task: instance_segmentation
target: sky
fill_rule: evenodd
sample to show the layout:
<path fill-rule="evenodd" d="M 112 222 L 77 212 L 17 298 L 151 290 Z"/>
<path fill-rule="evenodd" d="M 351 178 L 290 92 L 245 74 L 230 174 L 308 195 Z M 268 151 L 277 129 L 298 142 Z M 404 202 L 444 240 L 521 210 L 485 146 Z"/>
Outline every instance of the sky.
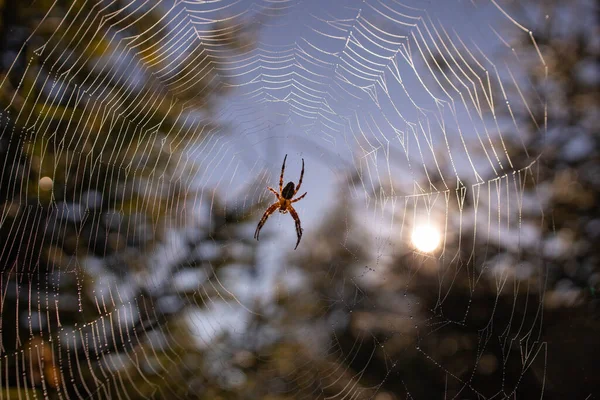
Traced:
<path fill-rule="evenodd" d="M 492 29 L 499 31 L 508 24 L 505 15 L 491 4 L 476 5 L 472 2 L 414 2 L 410 3 L 347 1 L 326 2 L 316 1 L 283 2 L 284 12 L 269 19 L 258 13 L 258 49 L 234 61 L 229 68 L 237 87 L 222 103 L 217 113 L 225 124 L 226 135 L 212 138 L 217 144 L 201 156 L 204 165 L 218 168 L 218 173 L 202 174 L 198 185 L 207 187 L 217 183 L 230 197 L 255 196 L 255 179 L 260 179 L 259 195 L 270 200 L 275 199 L 267 190 L 267 186 L 277 186 L 282 159 L 289 154 L 285 181 L 298 180 L 302 157 L 307 161 L 303 189 L 310 193 L 297 205 L 306 229 L 316 225 L 333 201 L 336 183 L 344 179 L 348 171 L 362 173 L 366 187 L 392 182 L 402 184 L 400 195 L 414 195 L 413 182 L 422 179 L 423 165 L 434 162 L 433 154 L 452 155 L 455 171 L 447 171 L 468 181 L 476 181 L 475 171 L 482 174 L 490 168 L 488 159 L 479 160 L 480 152 L 469 143 L 480 135 L 492 163 L 501 149 L 491 150 L 486 141 L 494 136 L 494 127 L 485 132 L 482 122 L 470 116 L 457 95 L 453 93 L 457 112 L 451 113 L 448 106 L 442 108 L 432 99 L 432 94 L 441 99 L 443 95 L 418 53 L 442 48 L 441 41 L 428 39 L 416 46 L 414 36 L 434 34 L 434 26 L 442 36 L 442 27 L 453 37 L 459 36 L 468 47 L 490 53 L 503 43 Z M 220 12 L 240 12 L 246 17 L 268 3 L 237 1 Z M 293 234 L 293 226 L 288 215 L 273 219 Z"/>

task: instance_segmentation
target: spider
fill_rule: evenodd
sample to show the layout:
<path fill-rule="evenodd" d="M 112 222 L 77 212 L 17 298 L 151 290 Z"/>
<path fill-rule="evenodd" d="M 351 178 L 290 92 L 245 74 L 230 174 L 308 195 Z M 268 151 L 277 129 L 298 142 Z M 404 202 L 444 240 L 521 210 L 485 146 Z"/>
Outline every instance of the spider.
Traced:
<path fill-rule="evenodd" d="M 299 181 L 296 188 L 293 182 L 288 182 L 284 188 L 283 183 L 285 167 L 285 163 L 287 158 L 287 153 L 282 164 L 279 186 L 279 192 L 269 186 L 268 188 L 277 198 L 277 202 L 268 207 L 257 226 L 254 237 L 259 241 L 259 233 L 269 216 L 277 210 L 284 214 L 289 211 L 295 222 L 297 237 L 297 241 L 295 249 L 297 248 L 302 236 L 301 222 L 297 213 L 292 204 L 299 201 L 306 196 L 307 192 L 295 199 L 293 199 L 301 187 L 304 171 L 304 159 L 302 159 L 302 168 Z"/>

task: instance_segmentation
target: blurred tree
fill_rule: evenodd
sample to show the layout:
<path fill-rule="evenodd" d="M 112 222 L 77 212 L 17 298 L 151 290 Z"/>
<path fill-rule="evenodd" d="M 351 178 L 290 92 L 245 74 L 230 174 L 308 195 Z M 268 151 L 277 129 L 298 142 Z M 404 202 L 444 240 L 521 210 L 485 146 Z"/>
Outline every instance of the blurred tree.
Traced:
<path fill-rule="evenodd" d="M 248 217 L 248 209 L 237 204 L 228 208 L 214 195 L 212 214 L 200 220 L 199 229 L 174 253 L 168 232 L 184 228 L 182 222 L 196 217 L 189 215 L 198 195 L 187 183 L 197 172 L 185 153 L 200 139 L 215 132 L 210 109 L 229 90 L 229 80 L 219 66 L 228 57 L 248 50 L 253 44 L 243 21 L 220 22 L 213 31 L 190 33 L 190 24 L 171 24 L 184 16 L 175 7 L 166 10 L 163 3 L 74 1 L 1 2 L 0 29 L 0 153 L 3 157 L 0 184 L 1 223 L 0 278 L 2 289 L 0 332 L 1 377 L 3 393 L 24 397 L 30 388 L 46 398 L 98 397 L 113 398 L 124 392 L 130 398 L 146 398 L 155 392 L 168 399 L 172 393 L 185 398 L 187 365 L 180 363 L 183 352 L 177 342 L 191 342 L 181 328 L 183 304 L 203 308 L 199 292 L 208 296 L 218 269 L 241 257 L 223 244 L 240 234 L 236 227 Z M 196 276 L 197 287 L 181 289 L 170 280 L 186 273 Z M 172 44 L 180 36 L 188 39 L 184 47 Z M 178 334 L 168 329 L 172 323 Z"/>
<path fill-rule="evenodd" d="M 447 208 L 440 210 L 448 223 L 445 247 L 433 257 L 417 253 L 398 245 L 392 262 L 380 262 L 365 274 L 369 279 L 358 279 L 352 261 L 333 256 L 320 266 L 309 254 L 296 263 L 312 275 L 315 264 L 325 271 L 333 265 L 343 265 L 330 280 L 308 279 L 305 292 L 318 294 L 317 299 L 339 299 L 339 285 L 352 283 L 354 295 L 347 324 L 335 326 L 328 340 L 340 353 L 329 360 L 352 377 L 351 387 L 375 387 L 384 399 L 477 398 L 588 398 L 600 392 L 600 379 L 593 354 L 600 353 L 597 336 L 600 331 L 598 302 L 600 253 L 595 244 L 600 236 L 599 202 L 600 198 L 599 80 L 598 2 L 582 0 L 572 1 L 519 2 L 511 12 L 523 25 L 531 28 L 548 70 L 546 70 L 527 31 L 516 37 L 512 47 L 526 67 L 496 85 L 502 85 L 511 104 L 517 104 L 506 117 L 519 131 L 504 131 L 504 143 L 514 168 L 481 177 L 485 183 L 459 181 L 457 190 L 439 194 Z M 317 237 L 342 237 L 349 229 L 326 222 Z M 315 298 L 294 297 L 293 316 Z M 433 168 L 429 171 L 430 187 L 444 188 L 438 173 Z M 334 241 L 322 251 L 334 256 L 338 249 L 354 250 Z M 320 323 L 332 315 L 321 309 L 308 313 Z M 397 206 L 401 221 L 413 222 L 403 206 Z M 312 370 L 318 363 L 303 365 L 303 370 Z M 521 94 L 529 109 L 522 106 Z"/>
<path fill-rule="evenodd" d="M 303 237 L 302 245 L 293 254 L 291 262 L 276 281 L 274 299 L 268 296 L 257 300 L 246 331 L 239 335 L 224 335 L 216 341 L 214 358 L 220 361 L 218 375 L 227 376 L 238 374 L 243 377 L 237 384 L 217 391 L 211 390 L 215 398 L 282 400 L 308 398 L 336 397 L 341 393 L 355 399 L 372 398 L 377 389 L 359 383 L 353 371 L 345 368 L 343 362 L 348 361 L 345 344 L 327 340 L 329 333 L 346 330 L 352 313 L 364 299 L 356 285 L 348 277 L 357 271 L 364 273 L 368 247 L 362 236 L 362 232 L 352 215 L 347 212 L 351 209 L 350 194 L 345 186 L 337 195 L 337 206 L 325 219 L 318 234 Z"/>

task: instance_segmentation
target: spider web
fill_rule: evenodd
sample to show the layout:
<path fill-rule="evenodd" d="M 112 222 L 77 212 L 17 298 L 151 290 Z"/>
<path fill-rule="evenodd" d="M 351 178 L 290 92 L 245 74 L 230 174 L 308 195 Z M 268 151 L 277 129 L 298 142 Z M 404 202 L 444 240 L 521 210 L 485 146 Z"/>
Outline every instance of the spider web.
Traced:
<path fill-rule="evenodd" d="M 545 294 L 549 285 L 543 263 L 522 254 L 541 249 L 540 226 L 545 223 L 544 195 L 536 189 L 541 155 L 526 146 L 532 130 L 546 136 L 548 108 L 523 71 L 532 64 L 547 74 L 547 66 L 533 33 L 501 2 L 317 1 L 78 1 L 36 5 L 39 15 L 20 15 L 35 22 L 14 30 L 14 38 L 6 40 L 2 80 L 3 206 L 1 388 L 1 398 L 273 398 L 374 399 L 429 398 L 505 398 L 543 396 L 549 348 L 542 338 Z M 266 188 L 277 185 L 283 155 L 288 154 L 285 181 L 298 182 L 302 158 L 306 164 L 303 188 L 308 197 L 295 204 L 305 230 L 297 252 L 293 219 L 276 213 L 269 218 L 257 243 L 251 234 L 273 196 Z M 439 231 L 440 247 L 429 254 L 414 248 L 410 234 L 425 222 Z M 526 36 L 529 52 L 513 47 L 514 38 Z"/>

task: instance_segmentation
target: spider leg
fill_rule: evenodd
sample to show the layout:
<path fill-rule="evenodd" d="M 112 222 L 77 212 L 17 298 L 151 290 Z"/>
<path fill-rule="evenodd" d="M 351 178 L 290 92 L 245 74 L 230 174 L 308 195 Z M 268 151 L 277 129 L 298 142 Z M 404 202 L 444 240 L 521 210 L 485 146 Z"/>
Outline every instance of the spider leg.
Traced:
<path fill-rule="evenodd" d="M 270 206 L 265 212 L 259 222 L 255 231 L 254 238 L 258 240 L 259 240 L 259 235 L 260 231 L 268 218 L 271 214 L 279 208 L 280 204 L 280 202 L 278 201 Z"/>
<path fill-rule="evenodd" d="M 282 166 L 281 174 L 280 176 L 279 191 L 281 194 L 283 187 L 283 180 L 284 176 L 285 164 L 287 157 L 287 153 L 284 158 L 284 160 Z"/>
<path fill-rule="evenodd" d="M 278 200 L 279 198 L 280 200 L 280 196 L 279 193 L 272 188 L 270 187 L 268 187 L 268 191 L 269 190 L 275 194 Z"/>
<path fill-rule="evenodd" d="M 294 195 L 299 192 L 302 183 L 304 172 L 304 159 L 302 159 L 302 166 L 300 178 L 298 184 L 294 193 Z"/>
<path fill-rule="evenodd" d="M 301 239 L 303 230 L 302 230 L 301 226 L 301 222 L 299 217 L 296 211 L 293 207 L 293 206 L 289 205 L 288 208 L 291 215 L 295 221 L 295 224 L 297 236 L 297 241 L 295 249 L 297 249 Z"/>
<path fill-rule="evenodd" d="M 299 201 L 306 196 L 307 192 L 304 193 L 304 194 L 299 197 L 295 199 L 291 200 L 291 203 L 294 203 Z"/>

